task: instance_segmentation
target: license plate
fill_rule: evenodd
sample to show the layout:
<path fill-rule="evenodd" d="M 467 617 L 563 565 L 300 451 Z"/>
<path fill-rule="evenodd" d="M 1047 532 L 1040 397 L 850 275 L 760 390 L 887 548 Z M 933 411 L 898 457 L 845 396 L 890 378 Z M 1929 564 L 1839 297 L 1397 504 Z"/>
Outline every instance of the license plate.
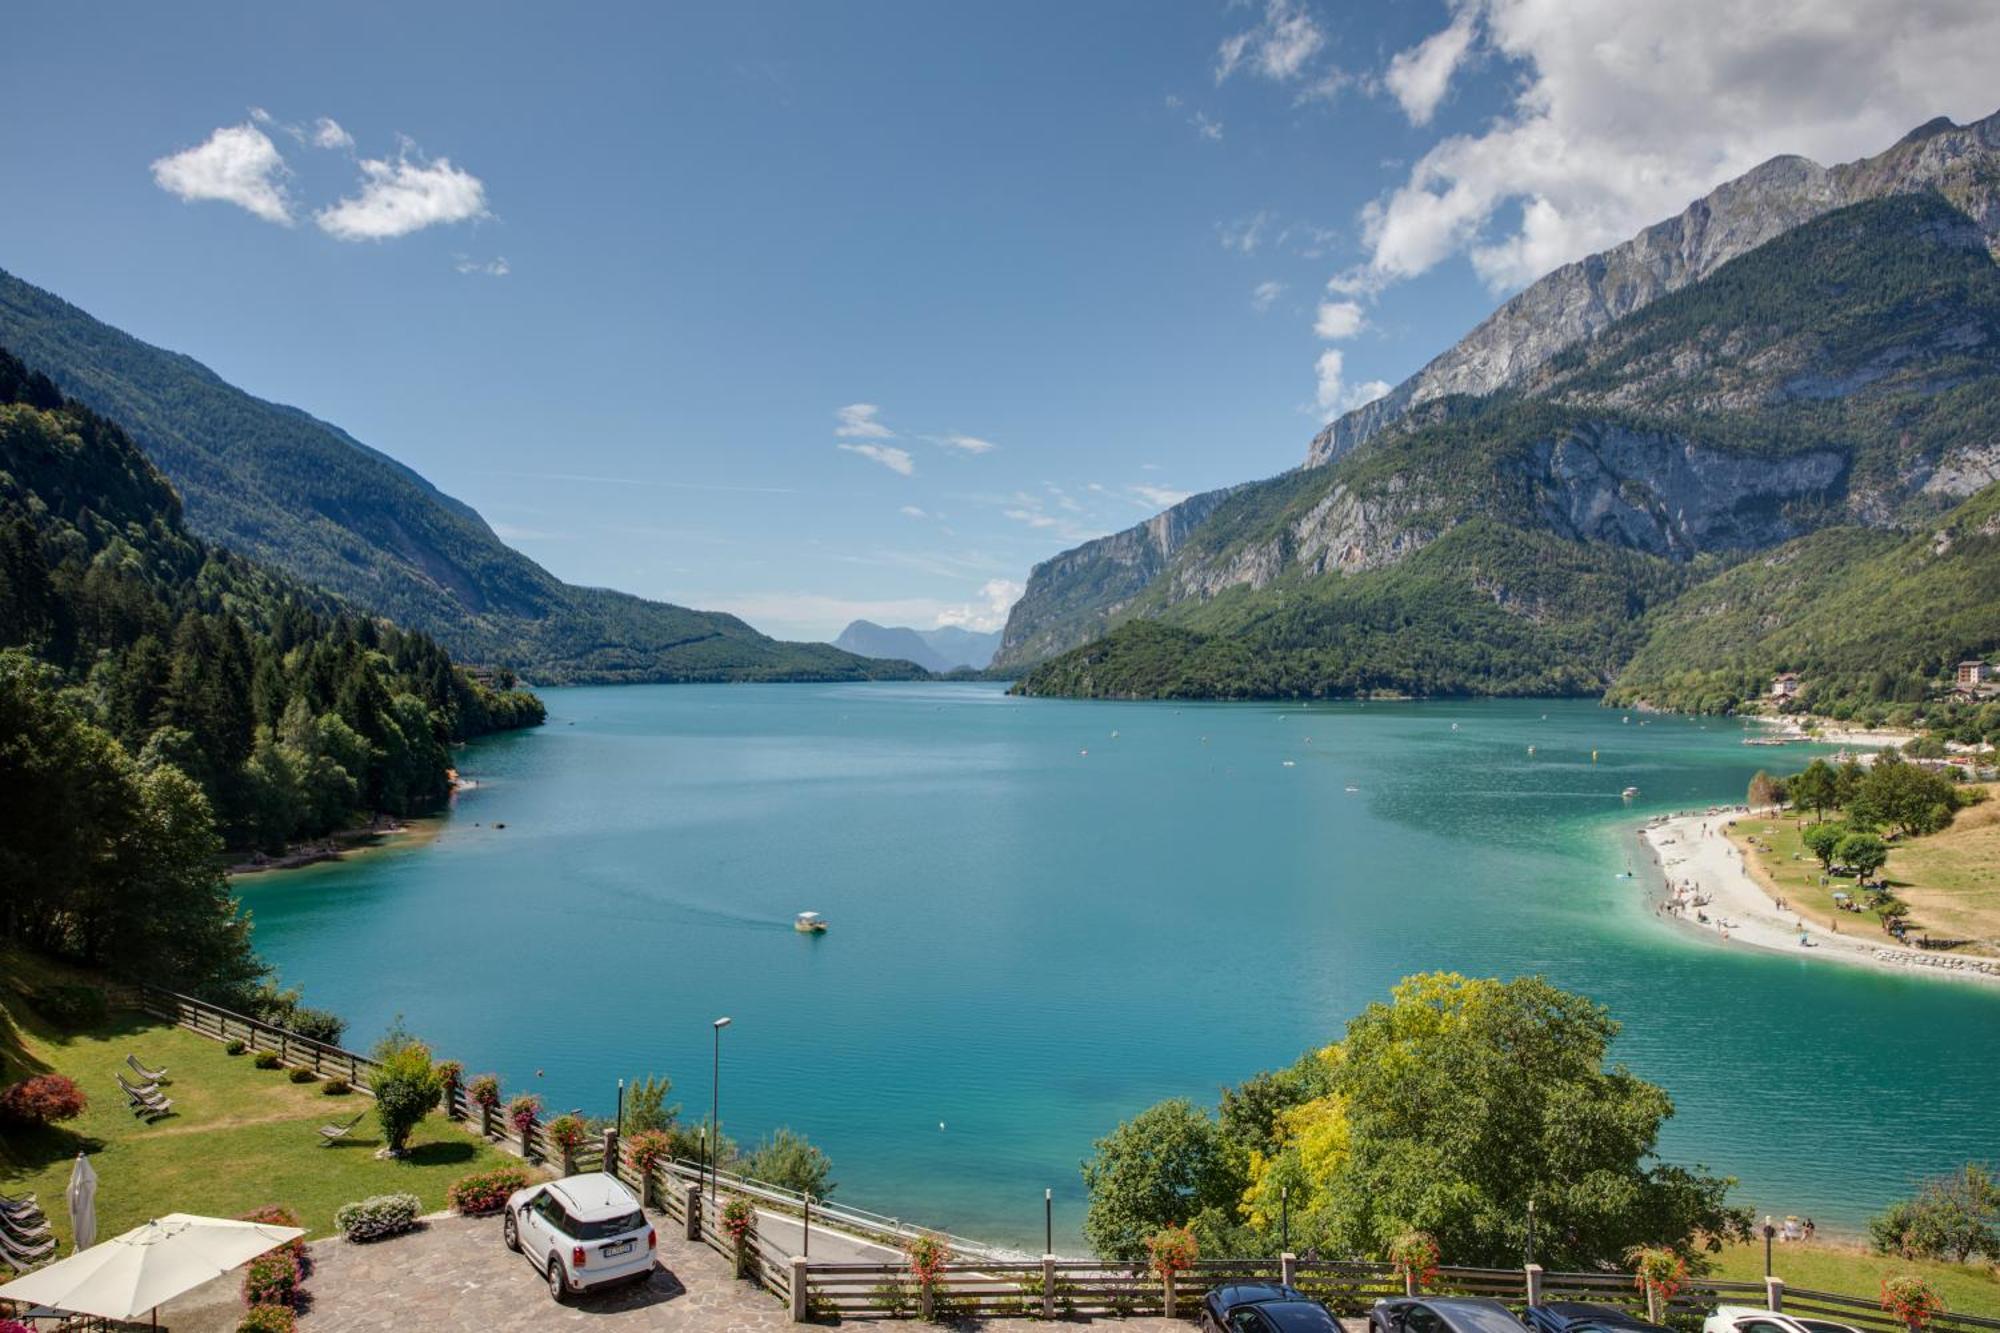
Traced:
<path fill-rule="evenodd" d="M 606 1257 L 613 1257 L 630 1253 L 635 1247 L 636 1241 L 632 1239 L 607 1245 L 601 1248 L 600 1253 Z"/>

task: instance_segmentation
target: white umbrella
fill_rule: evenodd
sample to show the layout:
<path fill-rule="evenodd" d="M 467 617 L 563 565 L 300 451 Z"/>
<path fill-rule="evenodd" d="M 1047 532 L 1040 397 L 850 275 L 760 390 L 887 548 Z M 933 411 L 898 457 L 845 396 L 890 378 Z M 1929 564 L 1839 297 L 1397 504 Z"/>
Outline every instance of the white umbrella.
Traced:
<path fill-rule="evenodd" d="M 66 1197 L 76 1251 L 90 1248 L 95 1242 L 96 1228 L 95 1198 L 98 1176 L 82 1152 L 78 1153 L 66 1192 Z"/>
<path fill-rule="evenodd" d="M 164 1216 L 0 1287 L 0 1299 L 39 1305 L 128 1322 L 184 1293 L 304 1234 L 301 1229 L 176 1213 Z"/>

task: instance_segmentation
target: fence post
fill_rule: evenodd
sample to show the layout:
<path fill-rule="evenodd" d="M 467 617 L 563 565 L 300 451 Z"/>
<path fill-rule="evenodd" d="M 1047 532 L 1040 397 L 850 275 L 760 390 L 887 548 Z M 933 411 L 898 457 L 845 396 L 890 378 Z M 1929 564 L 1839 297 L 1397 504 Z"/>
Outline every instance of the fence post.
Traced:
<path fill-rule="evenodd" d="M 807 1323 L 809 1310 L 809 1261 L 804 1255 L 794 1255 L 791 1259 L 791 1273 L 790 1292 L 791 1318 L 794 1323 Z"/>
<path fill-rule="evenodd" d="M 934 1311 L 935 1282 L 931 1280 L 922 1280 L 920 1284 L 920 1316 L 923 1321 L 928 1323 L 933 1321 Z"/>
<path fill-rule="evenodd" d="M 1540 1265 L 1531 1263 L 1524 1268 L 1526 1282 L 1527 1304 L 1531 1307 L 1542 1305 L 1542 1286 L 1544 1269 Z"/>
<path fill-rule="evenodd" d="M 1764 1279 L 1766 1288 L 1768 1309 L 1773 1312 L 1782 1312 L 1785 1282 L 1782 1278 L 1774 1276 L 1768 1276 Z"/>
<path fill-rule="evenodd" d="M 1045 1320 L 1054 1320 L 1056 1312 L 1056 1276 L 1055 1271 L 1056 1257 L 1051 1254 L 1043 1254 L 1042 1260 L 1043 1307 L 1042 1316 Z"/>
<path fill-rule="evenodd" d="M 1406 1297 L 1413 1299 L 1417 1296 L 1415 1270 L 1413 1266 L 1405 1269 L 1403 1276 Z"/>
<path fill-rule="evenodd" d="M 690 1241 L 699 1241 L 702 1235 L 701 1222 L 702 1188 L 699 1182 L 685 1182 L 684 1187 L 685 1229 L 685 1238 Z"/>
<path fill-rule="evenodd" d="M 1657 1325 L 1661 1323 L 1661 1314 L 1659 1294 L 1658 1289 L 1648 1281 L 1645 1286 L 1648 1315 L 1648 1322 Z"/>
<path fill-rule="evenodd" d="M 1163 1279 L 1163 1300 L 1165 1317 L 1170 1320 L 1175 1317 L 1176 1296 L 1175 1285 L 1175 1273 L 1169 1268 L 1165 1273 Z"/>
<path fill-rule="evenodd" d="M 619 1137 L 616 1128 L 606 1128 L 602 1134 L 603 1170 L 615 1179 L 623 1181 L 619 1151 Z"/>
<path fill-rule="evenodd" d="M 1280 1255 L 1281 1273 L 1281 1284 L 1287 1286 L 1295 1285 L 1297 1258 L 1296 1253 L 1286 1252 Z"/>

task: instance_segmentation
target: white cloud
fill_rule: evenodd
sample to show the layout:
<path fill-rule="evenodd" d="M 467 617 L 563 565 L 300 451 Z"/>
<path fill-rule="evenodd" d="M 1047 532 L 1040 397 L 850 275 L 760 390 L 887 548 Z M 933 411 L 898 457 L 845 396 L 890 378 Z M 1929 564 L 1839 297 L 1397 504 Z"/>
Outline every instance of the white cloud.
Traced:
<path fill-rule="evenodd" d="M 498 256 L 484 262 L 462 254 L 455 256 L 454 267 L 458 273 L 499 277 L 507 276 L 512 270 L 505 257 Z"/>
<path fill-rule="evenodd" d="M 1290 81 L 1304 72 L 1309 61 L 1326 44 L 1323 32 L 1297 0 L 1267 0 L 1262 18 L 1254 27 L 1226 38 L 1219 47 L 1215 77 L 1218 84 L 1240 70 L 1248 70 L 1276 82 Z"/>
<path fill-rule="evenodd" d="M 885 439 L 894 438 L 894 433 L 878 420 L 880 409 L 877 405 L 866 403 L 855 403 L 837 409 L 835 414 L 839 424 L 834 432 L 837 437 L 848 438 Z"/>
<path fill-rule="evenodd" d="M 841 443 L 836 448 L 868 458 L 903 476 L 913 475 L 915 469 L 912 455 L 906 450 L 893 446 L 873 444 L 851 444 Z"/>
<path fill-rule="evenodd" d="M 427 163 L 416 157 L 414 146 L 406 142 L 396 159 L 363 159 L 358 163 L 362 174 L 361 191 L 319 211 L 314 219 L 323 231 L 343 241 L 383 240 L 404 236 L 428 227 L 489 217 L 483 181 L 443 157 Z"/>
<path fill-rule="evenodd" d="M 1316 403 L 1323 418 L 1329 420 L 1386 394 L 1392 386 L 1378 378 L 1350 386 L 1345 379 L 1344 357 L 1340 349 L 1323 350 L 1316 362 Z"/>
<path fill-rule="evenodd" d="M 916 519 L 926 519 L 931 516 L 923 509 L 914 505 L 902 505 L 899 512 L 904 515 Z"/>
<path fill-rule="evenodd" d="M 1714 186 L 1780 153 L 1798 153 L 1828 164 L 1878 152 L 1915 126 L 1941 114 L 1968 120 L 1994 111 L 1993 51 L 2000 50 L 2000 5 L 1973 0 L 1914 7 L 1901 0 L 1775 0 L 1748 8 L 1733 0 L 1691 0 L 1675 5 L 1617 4 L 1578 6 L 1566 0 L 1475 0 L 1452 21 L 1476 34 L 1472 50 L 1490 50 L 1516 74 L 1514 104 L 1480 131 L 1446 137 L 1418 159 L 1401 186 L 1363 212 L 1369 273 L 1348 276 L 1358 289 L 1412 276 L 1462 252 L 1492 290 L 1507 290 L 1673 214 Z M 1405 68 L 1406 108 L 1422 105 L 1414 58 Z"/>
<path fill-rule="evenodd" d="M 937 627 L 956 626 L 979 632 L 989 632 L 1003 627 L 1012 606 L 1025 592 L 1025 585 L 1009 579 L 995 578 L 985 582 L 979 590 L 978 600 L 970 604 L 945 607 L 936 614 Z"/>
<path fill-rule="evenodd" d="M 1189 117 L 1189 124 L 1194 127 L 1201 138 L 1207 141 L 1218 142 L 1223 139 L 1223 126 L 1220 121 L 1212 118 L 1202 111 L 1197 110 Z"/>
<path fill-rule="evenodd" d="M 1367 325 L 1362 307 L 1354 301 L 1322 302 L 1318 308 L 1314 333 L 1323 340 L 1336 341 L 1354 337 Z"/>
<path fill-rule="evenodd" d="M 1267 312 L 1285 290 L 1285 284 L 1274 280 L 1268 280 L 1258 284 L 1251 292 L 1251 304 L 1253 309 L 1259 313 Z"/>
<path fill-rule="evenodd" d="M 1149 508 L 1160 509 L 1170 508 L 1189 498 L 1192 493 L 1186 491 L 1146 484 L 1134 484 L 1127 488 Z"/>
<path fill-rule="evenodd" d="M 998 447 L 992 442 L 979 437 L 956 433 L 935 437 L 935 442 L 945 447 L 959 452 L 976 455 L 989 452 Z"/>
<path fill-rule="evenodd" d="M 351 134 L 331 117 L 321 116 L 315 122 L 311 136 L 312 145 L 320 149 L 349 150 L 354 147 L 355 142 Z"/>
<path fill-rule="evenodd" d="M 288 173 L 285 161 L 269 137 L 251 123 L 216 129 L 203 144 L 154 161 L 150 166 L 156 185 L 188 202 L 210 200 L 232 203 L 266 221 L 288 226 L 293 222 L 291 204 L 283 180 Z M 260 109 L 252 108 L 253 119 Z"/>
<path fill-rule="evenodd" d="M 1383 83 L 1397 100 L 1413 125 L 1427 125 L 1449 89 L 1450 80 L 1466 57 L 1475 33 L 1473 12 L 1468 10 L 1457 15 L 1449 26 L 1393 57 L 1383 77 Z"/>

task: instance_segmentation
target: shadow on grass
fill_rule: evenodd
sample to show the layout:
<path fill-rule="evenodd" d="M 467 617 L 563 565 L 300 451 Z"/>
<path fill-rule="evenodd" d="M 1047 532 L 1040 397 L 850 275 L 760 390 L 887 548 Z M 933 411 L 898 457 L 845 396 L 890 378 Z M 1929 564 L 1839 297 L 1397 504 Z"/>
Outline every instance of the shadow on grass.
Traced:
<path fill-rule="evenodd" d="M 472 1142 L 437 1141 L 416 1145 L 409 1149 L 404 1160 L 418 1166 L 439 1166 L 463 1163 L 474 1159 L 478 1147 Z"/>
<path fill-rule="evenodd" d="M 59 1125 L 23 1128 L 15 1125 L 0 1140 L 0 1167 L 11 1173 L 32 1174 L 59 1162 L 73 1159 L 78 1153 L 95 1154 L 105 1149 L 105 1142 L 93 1136 L 77 1133 Z"/>

